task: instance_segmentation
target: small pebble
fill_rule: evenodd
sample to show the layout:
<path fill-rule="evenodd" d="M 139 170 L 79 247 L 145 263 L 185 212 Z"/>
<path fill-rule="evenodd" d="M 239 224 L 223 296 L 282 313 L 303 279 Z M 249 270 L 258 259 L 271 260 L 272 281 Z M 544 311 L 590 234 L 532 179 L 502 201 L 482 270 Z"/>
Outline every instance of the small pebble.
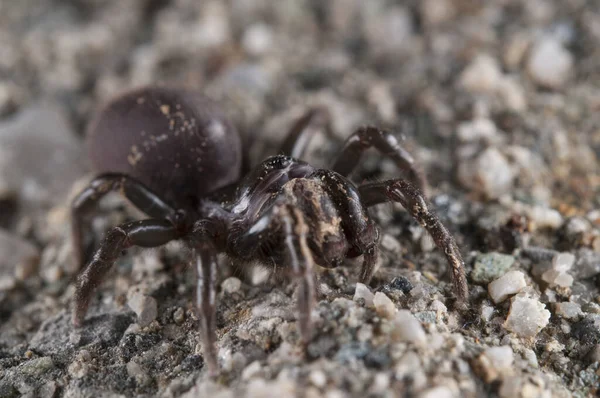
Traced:
<path fill-rule="evenodd" d="M 385 294 L 381 292 L 376 292 L 373 299 L 373 304 L 377 313 L 381 316 L 385 318 L 393 318 L 396 312 L 396 308 L 394 304 L 389 297 Z"/>
<path fill-rule="evenodd" d="M 360 298 L 364 299 L 365 303 L 365 306 L 370 307 L 374 306 L 374 296 L 373 294 L 367 286 L 361 283 L 356 283 L 355 296 L 354 294 L 353 300 L 355 301 L 359 299 Z"/>
<path fill-rule="evenodd" d="M 568 302 L 564 302 L 560 303 L 555 303 L 555 314 L 567 319 L 576 319 L 583 315 L 583 313 L 580 305 L 576 303 Z"/>
<path fill-rule="evenodd" d="M 572 54 L 566 49 L 562 45 L 558 40 L 552 37 L 542 37 L 532 48 L 526 64 L 527 71 L 533 80 L 539 85 L 548 88 L 557 89 L 563 87 L 569 79 L 574 62 Z"/>
<path fill-rule="evenodd" d="M 458 170 L 458 179 L 464 186 L 473 190 L 483 195 L 489 199 L 495 199 L 511 191 L 515 174 L 510 165 L 507 158 L 496 148 L 491 147 L 485 150 L 473 160 L 460 162 Z"/>
<path fill-rule="evenodd" d="M 520 271 L 508 271 L 506 274 L 492 282 L 488 286 L 488 291 L 492 300 L 496 303 L 500 303 L 510 296 L 519 293 L 527 285 L 525 279 L 524 274 Z"/>
<path fill-rule="evenodd" d="M 474 93 L 491 93 L 495 92 L 502 77 L 502 73 L 498 62 L 492 57 L 486 54 L 476 56 L 462 73 L 459 81 L 461 86 L 465 88 L 468 91 Z"/>
<path fill-rule="evenodd" d="M 258 23 L 249 27 L 244 33 L 241 40 L 242 46 L 247 53 L 252 56 L 260 56 L 268 52 L 272 48 L 273 40 L 273 31 L 267 24 Z"/>
<path fill-rule="evenodd" d="M 394 289 L 402 291 L 402 293 L 407 294 L 413 289 L 413 285 L 412 284 L 406 277 L 401 276 L 399 277 L 395 277 L 389 285 L 391 289 Z"/>
<path fill-rule="evenodd" d="M 0 228 L 0 253 L 3 253 L 0 257 L 0 276 L 5 275 L 14 275 L 17 280 L 24 280 L 30 277 L 37 271 L 37 267 L 40 259 L 40 252 L 35 246 L 27 241 Z"/>
<path fill-rule="evenodd" d="M 457 127 L 457 136 L 460 141 L 465 142 L 483 141 L 489 143 L 499 142 L 500 138 L 497 128 L 493 121 L 487 118 L 483 118 L 479 117 L 471 120 L 460 123 Z"/>
<path fill-rule="evenodd" d="M 456 396 L 450 388 L 445 386 L 436 386 L 438 387 L 431 388 L 426 390 L 419 395 L 420 398 L 455 398 Z"/>
<path fill-rule="evenodd" d="M 173 315 L 173 319 L 175 323 L 179 325 L 183 323 L 185 319 L 185 312 L 182 307 L 178 307 L 174 312 Z"/>
<path fill-rule="evenodd" d="M 514 264 L 515 260 L 514 256 L 499 253 L 497 252 L 492 252 L 488 253 L 484 253 L 477 255 L 471 277 L 474 282 L 485 284 L 489 283 L 505 274 L 508 269 Z"/>
<path fill-rule="evenodd" d="M 322 388 L 326 385 L 327 381 L 327 377 L 323 371 L 318 370 L 314 370 L 309 373 L 309 378 L 312 384 L 317 387 Z"/>
<path fill-rule="evenodd" d="M 427 337 L 421 324 L 409 310 L 399 310 L 396 314 L 393 322 L 394 328 L 392 331 L 392 337 L 397 341 L 410 342 L 418 345 L 423 344 L 427 341 Z"/>
<path fill-rule="evenodd" d="M 222 282 L 221 286 L 223 290 L 226 294 L 231 294 L 235 293 L 239 291 L 241 287 L 241 280 L 235 277 L 229 277 Z"/>
<path fill-rule="evenodd" d="M 145 385 L 151 381 L 148 375 L 139 364 L 133 361 L 129 361 L 126 366 L 127 372 L 129 376 L 134 378 L 139 385 Z"/>
<path fill-rule="evenodd" d="M 142 328 L 148 325 L 154 320 L 155 320 L 158 314 L 157 311 L 157 304 L 156 300 L 152 297 L 141 293 L 137 291 L 133 291 L 135 292 L 128 294 L 128 300 L 127 304 L 136 314 L 138 318 L 137 322 Z"/>
<path fill-rule="evenodd" d="M 548 323 L 550 318 L 550 312 L 546 310 L 544 304 L 535 299 L 520 295 L 514 297 L 511 304 L 510 311 L 504 325 L 506 329 L 514 333 L 520 337 L 528 338 L 536 336 Z"/>
<path fill-rule="evenodd" d="M 500 346 L 498 347 L 491 347 L 486 349 L 477 359 L 477 367 L 478 371 L 484 380 L 488 383 L 492 382 L 512 373 L 512 367 L 514 360 L 514 354 L 512 348 L 509 346 Z"/>

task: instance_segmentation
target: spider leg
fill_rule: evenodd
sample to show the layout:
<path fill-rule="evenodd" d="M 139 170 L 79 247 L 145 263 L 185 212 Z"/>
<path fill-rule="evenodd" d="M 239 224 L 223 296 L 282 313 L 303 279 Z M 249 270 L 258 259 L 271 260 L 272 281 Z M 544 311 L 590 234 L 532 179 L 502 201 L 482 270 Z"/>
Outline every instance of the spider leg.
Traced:
<path fill-rule="evenodd" d="M 216 295 L 217 273 L 218 262 L 217 261 L 217 249 L 211 236 L 207 231 L 202 221 L 195 224 L 194 231 L 188 240 L 188 244 L 192 247 L 192 261 L 196 268 L 197 276 L 196 306 L 199 313 L 201 338 L 204 345 L 204 355 L 210 374 L 215 375 L 218 371 L 216 344 Z"/>
<path fill-rule="evenodd" d="M 323 108 L 313 108 L 308 111 L 299 119 L 294 123 L 287 136 L 280 148 L 279 153 L 290 156 L 297 159 L 302 159 L 310 141 L 317 132 L 324 128 L 327 134 L 331 136 L 330 118 L 329 113 Z"/>
<path fill-rule="evenodd" d="M 298 318 L 300 335 L 303 342 L 307 343 L 311 337 L 311 320 L 310 315 L 315 302 L 316 291 L 313 271 L 314 261 L 312 253 L 307 242 L 307 236 L 309 232 L 309 228 L 301 211 L 290 205 L 283 205 L 279 203 L 274 205 L 254 223 L 236 233 L 229 245 L 230 251 L 240 258 L 266 260 L 265 255 L 259 250 L 264 243 L 272 241 L 277 236 L 283 235 L 283 243 L 284 249 L 283 258 L 279 260 L 284 263 L 291 276 L 297 279 L 299 283 L 298 290 Z"/>
<path fill-rule="evenodd" d="M 151 219 L 147 220 L 129 222 L 109 230 L 105 237 L 103 242 L 85 269 L 77 278 L 72 321 L 75 326 L 81 326 L 87 310 L 92 293 L 101 282 L 105 275 L 124 249 L 134 246 L 147 247 L 156 247 L 167 243 L 172 240 L 179 238 L 178 232 L 171 222 L 164 220 Z"/>
<path fill-rule="evenodd" d="M 314 264 L 312 254 L 307 242 L 307 236 L 309 229 L 301 212 L 291 206 L 283 206 L 279 216 L 283 224 L 285 239 L 285 249 L 291 269 L 292 275 L 299 280 L 298 293 L 298 318 L 300 335 L 303 343 L 306 344 L 310 341 L 311 335 L 311 312 L 314 306 L 315 300 L 315 287 L 313 270 Z"/>
<path fill-rule="evenodd" d="M 111 191 L 118 191 L 140 210 L 152 218 L 161 219 L 172 218 L 177 211 L 167 204 L 156 194 L 136 179 L 127 176 L 119 173 L 110 173 L 99 176 L 89 183 L 85 189 L 75 197 L 71 205 L 71 228 L 75 258 L 78 269 L 85 265 L 83 242 L 83 221 L 86 215 L 89 214 L 101 198 Z"/>
<path fill-rule="evenodd" d="M 348 138 L 341 152 L 332 165 L 331 169 L 344 176 L 348 176 L 355 168 L 359 162 L 363 152 L 370 148 L 375 148 L 382 154 L 391 158 L 401 170 L 407 172 L 410 181 L 424 193 L 426 190 L 426 179 L 422 170 L 417 167 L 413 158 L 407 150 L 403 148 L 397 138 L 389 132 L 373 126 L 366 126 L 358 129 Z"/>
<path fill-rule="evenodd" d="M 463 259 L 452 235 L 433 212 L 430 204 L 419 190 L 409 183 L 401 179 L 365 184 L 358 188 L 363 202 L 367 207 L 391 201 L 400 203 L 429 233 L 438 247 L 443 251 L 451 267 L 452 280 L 460 305 L 464 306 L 468 297 L 468 288 Z"/>
<path fill-rule="evenodd" d="M 342 219 L 342 225 L 347 236 L 353 247 L 352 251 L 357 252 L 357 255 L 363 254 L 363 262 L 360 277 L 361 282 L 368 283 L 373 275 L 378 256 L 378 249 L 377 244 L 379 237 L 379 232 L 375 224 L 368 215 L 367 210 L 362 201 L 358 189 L 344 177 L 331 170 L 319 169 L 308 177 L 320 182 L 325 190 L 331 197 L 337 208 Z"/>

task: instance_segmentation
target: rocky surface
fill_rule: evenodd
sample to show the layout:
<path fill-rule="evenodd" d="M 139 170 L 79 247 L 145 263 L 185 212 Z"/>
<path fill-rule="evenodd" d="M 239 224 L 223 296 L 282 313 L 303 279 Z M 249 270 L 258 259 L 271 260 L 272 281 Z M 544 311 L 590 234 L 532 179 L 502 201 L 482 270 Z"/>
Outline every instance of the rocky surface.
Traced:
<path fill-rule="evenodd" d="M 438 0 L 396 2 L 383 0 L 281 1 L 45 1 L 0 2 L 0 361 L 0 397 L 215 396 L 395 397 L 544 397 L 595 396 L 600 382 L 600 19 L 600 4 L 593 1 L 496 0 L 483 2 Z M 75 330 L 70 323 L 74 273 L 68 229 L 68 196 L 82 187 L 88 177 L 82 144 L 86 123 L 100 103 L 126 88 L 153 83 L 193 86 L 222 102 L 249 145 L 252 163 L 275 151 L 289 126 L 310 106 L 326 106 L 332 117 L 332 135 L 316 134 L 307 160 L 325 166 L 354 127 L 373 122 L 401 134 L 429 177 L 431 199 L 440 217 L 455 235 L 466 261 L 470 287 L 469 310 L 455 312 L 445 259 L 421 228 L 397 205 L 373 209 L 382 230 L 380 266 L 370 286 L 357 284 L 357 262 L 348 260 L 347 267 L 320 272 L 320 298 L 313 312 L 313 337 L 304 349 L 300 346 L 295 313 L 295 288 L 258 270 L 247 280 L 234 274 L 226 258 L 222 260 L 217 323 L 221 374 L 213 379 L 206 372 L 194 309 L 194 272 L 186 266 L 187 254 L 177 243 L 155 251 L 131 250 L 123 256 L 95 295 L 84 327 Z M 115 196 L 103 201 L 91 226 L 97 241 L 108 227 L 140 216 Z M 372 153 L 366 157 L 354 181 L 389 178 L 399 175 L 392 162 Z"/>

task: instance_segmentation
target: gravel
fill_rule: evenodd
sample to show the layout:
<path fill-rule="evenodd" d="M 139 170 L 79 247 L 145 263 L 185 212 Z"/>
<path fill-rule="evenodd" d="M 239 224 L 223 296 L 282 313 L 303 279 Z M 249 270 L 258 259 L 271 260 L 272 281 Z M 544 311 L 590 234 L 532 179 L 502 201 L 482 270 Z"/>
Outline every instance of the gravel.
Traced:
<path fill-rule="evenodd" d="M 524 274 L 520 271 L 511 271 L 492 282 L 488 286 L 488 291 L 490 296 L 495 303 L 500 303 L 510 296 L 518 293 L 527 286 Z"/>
<path fill-rule="evenodd" d="M 217 1 L 37 2 L 26 0 L 0 4 L 0 396 L 53 397 L 193 397 L 197 396 L 418 397 L 592 397 L 600 382 L 600 176 L 600 85 L 600 10 L 587 1 L 509 1 L 465 2 L 433 0 L 403 2 L 350 0 L 265 2 L 261 0 Z M 94 111 L 118 92 L 144 84 L 166 84 L 198 89 L 221 103 L 245 139 L 251 165 L 276 152 L 287 130 L 309 107 L 322 106 L 331 114 L 331 132 L 317 131 L 305 158 L 317 167 L 328 165 L 355 127 L 371 123 L 392 130 L 426 173 L 432 207 L 455 238 L 465 260 L 469 286 L 467 311 L 458 310 L 445 256 L 399 204 L 371 209 L 380 231 L 381 253 L 374 279 L 368 284 L 357 283 L 362 258 L 348 259 L 342 267 L 318 270 L 318 290 L 311 339 L 303 345 L 297 329 L 297 295 L 294 282 L 270 273 L 285 264 L 231 264 L 230 258 L 220 258 L 217 297 L 217 338 L 221 375 L 212 379 L 206 369 L 195 307 L 196 275 L 181 244 L 149 251 L 133 248 L 121 256 L 93 296 L 83 328 L 71 326 L 74 269 L 69 232 L 69 198 L 89 181 L 83 138 Z M 96 246 L 108 227 L 143 217 L 114 194 L 101 202 L 89 224 L 89 245 Z M 379 181 L 404 176 L 386 157 L 370 149 L 352 176 L 354 182 Z"/>
<path fill-rule="evenodd" d="M 511 301 L 510 311 L 504 325 L 506 329 L 514 333 L 520 337 L 529 338 L 535 337 L 543 328 L 547 326 L 550 318 L 550 312 L 544 308 L 546 306 L 537 299 L 519 295 L 514 297 Z"/>

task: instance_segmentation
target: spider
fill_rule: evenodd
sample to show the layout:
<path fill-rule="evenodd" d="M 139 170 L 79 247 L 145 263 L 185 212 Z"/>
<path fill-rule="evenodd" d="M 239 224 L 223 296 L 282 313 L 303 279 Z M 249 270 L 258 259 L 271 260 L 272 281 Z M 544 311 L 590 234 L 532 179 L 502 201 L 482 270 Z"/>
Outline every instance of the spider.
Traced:
<path fill-rule="evenodd" d="M 330 169 L 318 169 L 301 160 L 310 139 L 317 128 L 329 125 L 325 109 L 313 109 L 295 123 L 284 142 L 278 155 L 269 157 L 241 179 L 243 151 L 240 138 L 234 127 L 215 104 L 198 92 L 164 87 L 145 87 L 124 94 L 110 101 L 91 123 L 88 133 L 89 155 L 96 170 L 101 174 L 76 196 L 72 203 L 72 235 L 75 259 L 80 266 L 87 265 L 77 277 L 72 320 L 76 328 L 82 325 L 92 294 L 124 249 L 131 247 L 157 247 L 174 240 L 182 240 L 191 250 L 191 261 L 197 272 L 197 307 L 206 363 L 212 373 L 218 371 L 216 348 L 216 314 L 217 254 L 222 253 L 243 263 L 259 262 L 277 264 L 286 276 L 298 280 L 298 326 L 301 339 L 305 344 L 310 340 L 311 324 L 310 315 L 316 295 L 314 272 L 316 266 L 331 268 L 341 265 L 346 258 L 362 256 L 360 281 L 367 284 L 373 276 L 378 255 L 378 228 L 368 213 L 367 208 L 386 202 L 398 202 L 426 229 L 449 261 L 457 302 L 464 306 L 468 293 L 463 260 L 453 237 L 434 214 L 423 192 L 425 180 L 413 159 L 392 134 L 372 126 L 359 128 L 349 137 Z M 150 218 L 126 223 L 110 229 L 88 262 L 84 253 L 84 222 L 99 200 L 110 191 L 117 191 Z M 364 151 L 372 147 L 390 157 L 409 177 L 355 186 L 348 178 Z"/>

